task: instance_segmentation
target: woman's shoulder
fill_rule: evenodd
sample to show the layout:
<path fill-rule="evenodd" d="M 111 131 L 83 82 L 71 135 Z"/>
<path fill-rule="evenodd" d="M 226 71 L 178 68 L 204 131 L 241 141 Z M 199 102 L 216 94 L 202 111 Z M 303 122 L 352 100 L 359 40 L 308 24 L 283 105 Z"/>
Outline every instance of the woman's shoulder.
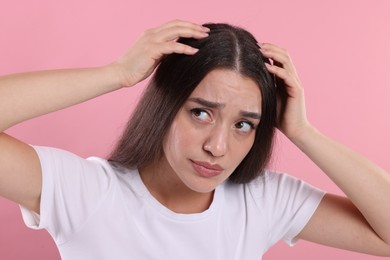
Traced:
<path fill-rule="evenodd" d="M 262 173 L 251 181 L 245 184 L 246 186 L 256 188 L 254 187 L 259 187 L 259 186 L 263 188 L 266 186 L 271 186 L 269 185 L 277 186 L 282 184 L 286 184 L 286 181 L 295 181 L 299 180 L 295 177 L 283 172 L 267 169 L 265 169 Z"/>
<path fill-rule="evenodd" d="M 251 192 L 254 197 L 263 197 L 290 196 L 294 194 L 312 193 L 322 193 L 322 191 L 303 180 L 289 174 L 283 172 L 272 170 L 267 169 L 259 176 L 250 182 L 246 184 L 247 190 Z"/>

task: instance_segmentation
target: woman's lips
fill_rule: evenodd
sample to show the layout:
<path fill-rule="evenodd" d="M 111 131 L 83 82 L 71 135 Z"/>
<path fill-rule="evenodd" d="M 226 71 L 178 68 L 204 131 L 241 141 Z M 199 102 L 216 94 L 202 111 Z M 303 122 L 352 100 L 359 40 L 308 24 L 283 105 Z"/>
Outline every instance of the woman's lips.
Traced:
<path fill-rule="evenodd" d="M 191 160 L 192 167 L 193 167 L 195 171 L 199 173 L 202 177 L 206 177 L 208 178 L 216 176 L 222 173 L 223 172 L 223 168 L 217 164 L 212 164 L 205 162 L 197 161 L 193 161 Z"/>

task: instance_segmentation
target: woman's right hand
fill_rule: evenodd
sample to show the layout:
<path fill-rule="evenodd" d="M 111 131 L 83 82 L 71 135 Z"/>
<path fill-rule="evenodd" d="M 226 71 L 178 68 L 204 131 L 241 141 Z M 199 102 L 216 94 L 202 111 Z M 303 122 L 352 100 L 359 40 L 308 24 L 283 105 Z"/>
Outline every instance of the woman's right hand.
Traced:
<path fill-rule="evenodd" d="M 195 54 L 198 50 L 189 46 L 177 42 L 177 39 L 181 37 L 200 39 L 208 36 L 209 29 L 200 25 L 188 22 L 177 20 L 173 20 L 158 27 L 146 30 L 122 57 L 110 65 L 116 69 L 120 78 L 120 81 L 124 87 L 130 87 L 145 79 L 152 73 L 159 63 L 164 55 L 175 53 L 191 55 Z"/>
<path fill-rule="evenodd" d="M 43 71 L 17 74 L 0 77 L 0 197 L 4 197 L 38 213 L 40 209 L 40 196 L 42 188 L 42 173 L 38 156 L 32 147 L 1 132 L 16 124 L 32 118 L 72 106 L 126 86 L 132 86 L 149 76 L 161 60 L 163 56 L 171 53 L 194 54 L 197 50 L 177 42 L 178 37 L 194 38 L 198 39 L 207 37 L 208 29 L 192 23 L 181 21 L 173 21 L 153 29 L 147 30 L 134 44 L 121 59 L 107 66 L 90 68 Z"/>

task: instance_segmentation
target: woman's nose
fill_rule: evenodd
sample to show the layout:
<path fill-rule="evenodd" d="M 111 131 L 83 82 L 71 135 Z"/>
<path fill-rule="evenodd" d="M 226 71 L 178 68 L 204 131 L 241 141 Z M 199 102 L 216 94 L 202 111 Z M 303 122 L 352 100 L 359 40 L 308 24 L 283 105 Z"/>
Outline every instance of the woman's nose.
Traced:
<path fill-rule="evenodd" d="M 226 128 L 220 127 L 215 127 L 210 133 L 203 146 L 203 149 L 208 152 L 215 157 L 220 157 L 225 155 L 228 149 L 228 138 L 229 132 Z"/>

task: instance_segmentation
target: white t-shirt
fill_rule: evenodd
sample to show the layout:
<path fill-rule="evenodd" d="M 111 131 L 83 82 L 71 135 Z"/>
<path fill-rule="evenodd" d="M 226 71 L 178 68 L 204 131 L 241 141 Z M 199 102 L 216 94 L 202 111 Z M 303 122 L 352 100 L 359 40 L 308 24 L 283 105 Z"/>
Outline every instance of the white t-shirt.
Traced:
<path fill-rule="evenodd" d="M 184 259 L 188 260 L 221 259 L 260 259 L 266 250 L 281 239 L 290 244 L 294 243 L 294 237 L 301 231 L 316 209 L 325 193 L 303 182 L 285 174 L 270 172 L 248 184 L 232 184 L 227 181 L 216 188 L 211 206 L 204 212 L 193 214 L 178 214 L 161 205 L 149 192 L 141 180 L 137 169 L 119 169 L 114 167 L 105 160 L 93 157 L 86 160 L 68 152 L 57 149 L 44 147 L 35 147 L 40 159 L 43 175 L 40 216 L 22 207 L 23 218 L 27 226 L 36 229 L 46 229 L 50 233 L 58 247 L 62 258 L 71 260 L 102 259 L 116 260 L 127 259 Z"/>

